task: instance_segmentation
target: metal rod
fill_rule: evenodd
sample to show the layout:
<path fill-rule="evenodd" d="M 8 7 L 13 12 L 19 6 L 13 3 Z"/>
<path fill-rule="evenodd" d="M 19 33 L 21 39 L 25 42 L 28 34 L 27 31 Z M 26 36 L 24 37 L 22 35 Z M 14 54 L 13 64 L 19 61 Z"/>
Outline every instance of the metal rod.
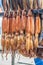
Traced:
<path fill-rule="evenodd" d="M 12 56 L 12 65 L 15 65 L 15 52 Z"/>

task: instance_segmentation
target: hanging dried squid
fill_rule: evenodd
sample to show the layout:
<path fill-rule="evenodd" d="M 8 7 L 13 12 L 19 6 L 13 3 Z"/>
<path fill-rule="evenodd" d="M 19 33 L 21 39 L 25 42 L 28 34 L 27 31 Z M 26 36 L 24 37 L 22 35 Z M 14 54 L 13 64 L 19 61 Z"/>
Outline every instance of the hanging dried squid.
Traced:
<path fill-rule="evenodd" d="M 26 23 L 27 19 L 26 17 L 26 13 L 23 9 L 21 19 L 21 30 L 24 31 L 26 27 Z"/>
<path fill-rule="evenodd" d="M 26 26 L 26 49 L 28 53 L 30 49 L 30 31 L 31 27 L 30 29 L 31 25 L 30 27 L 31 22 L 30 19 L 31 14 L 30 13 L 30 9 L 28 12 L 28 16 Z"/>
<path fill-rule="evenodd" d="M 40 15 L 36 16 L 36 21 L 35 26 L 36 24 L 35 33 L 39 34 L 41 31 L 41 21 L 39 16 Z"/>
<path fill-rule="evenodd" d="M 35 17 L 37 18 L 36 19 L 35 26 L 36 24 L 35 29 L 35 36 L 34 45 L 36 49 L 38 46 L 39 41 L 38 40 L 39 33 L 41 32 L 41 21 L 39 15 Z"/>
<path fill-rule="evenodd" d="M 6 13 L 3 18 L 2 21 L 2 33 L 9 33 L 9 21 L 7 15 L 7 13 Z"/>
<path fill-rule="evenodd" d="M 39 47 L 38 46 L 38 42 L 39 44 L 38 39 L 38 34 L 35 34 L 34 45 L 35 48 Z"/>
<path fill-rule="evenodd" d="M 6 58 L 7 60 L 7 56 L 10 50 L 10 41 L 11 35 L 10 34 L 6 34 L 5 37 L 5 46 Z"/>
<path fill-rule="evenodd" d="M 38 8 L 38 2 L 37 1 L 39 0 L 33 0 L 33 8 L 36 9 Z"/>
<path fill-rule="evenodd" d="M 16 26 L 16 31 L 17 33 L 20 29 L 20 14 L 18 9 L 16 19 L 16 24 L 15 22 Z"/>
<path fill-rule="evenodd" d="M 29 5 L 30 3 L 29 7 L 30 5 L 30 9 L 33 9 L 33 0 L 29 0 Z"/>
<path fill-rule="evenodd" d="M 5 35 L 9 33 L 9 21 L 7 13 L 9 12 L 5 12 L 2 20 L 2 41 L 1 39 L 2 43 L 1 42 L 2 46 L 2 52 L 6 51 L 5 50 L 5 44 L 6 46 L 5 39 Z"/>

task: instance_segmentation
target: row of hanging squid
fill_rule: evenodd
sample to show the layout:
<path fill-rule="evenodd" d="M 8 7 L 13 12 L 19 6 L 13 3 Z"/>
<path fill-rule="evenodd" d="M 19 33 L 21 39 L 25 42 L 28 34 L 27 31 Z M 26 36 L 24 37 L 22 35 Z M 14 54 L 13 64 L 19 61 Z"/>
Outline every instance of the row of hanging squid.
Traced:
<path fill-rule="evenodd" d="M 5 11 L 6 10 L 8 9 L 8 10 L 12 9 L 15 10 L 16 9 L 17 11 L 19 5 L 19 8 L 23 10 L 24 9 L 43 9 L 43 0 L 2 0 L 2 3 Z"/>
<path fill-rule="evenodd" d="M 20 51 L 18 52 L 25 56 L 30 57 L 31 55 L 31 57 L 35 55 L 35 54 L 34 50 L 37 49 L 37 48 L 39 44 L 39 37 L 38 39 L 40 32 L 41 34 L 41 20 L 39 14 L 34 18 L 34 16 L 31 10 L 29 10 L 26 16 L 26 11 L 24 10 L 23 9 L 20 15 L 20 11 L 18 9 L 17 12 L 13 11 L 14 12 L 5 12 L 2 20 L 2 40 L 1 38 L 2 44 L 1 42 L 2 46 L 2 53 L 3 55 L 5 51 L 6 55 L 6 58 L 8 54 L 11 50 L 12 54 L 16 51 Z"/>

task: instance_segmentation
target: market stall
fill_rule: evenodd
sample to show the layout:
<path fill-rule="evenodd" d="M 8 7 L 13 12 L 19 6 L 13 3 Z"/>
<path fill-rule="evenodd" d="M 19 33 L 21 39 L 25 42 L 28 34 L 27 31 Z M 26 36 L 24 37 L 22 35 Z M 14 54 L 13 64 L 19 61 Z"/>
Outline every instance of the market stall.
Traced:
<path fill-rule="evenodd" d="M 41 0 L 36 1 L 38 0 L 33 1 L 35 0 L 3 0 L 3 4 L 2 2 L 3 6 L 4 12 L 1 13 L 5 13 L 0 15 L 3 15 L 2 20 L 2 30 L 1 28 L 2 32 L 1 40 L 2 50 L 2 58 L 5 52 L 6 54 L 6 59 L 9 59 L 7 57 L 10 51 L 12 58 L 12 65 L 14 65 L 14 59 L 16 63 L 16 60 L 17 62 L 17 63 L 24 64 L 28 64 L 30 62 L 31 65 L 31 57 L 33 60 L 38 57 L 42 59 L 43 59 L 43 4 L 42 0 L 40 1 Z M 19 55 L 19 57 L 18 61 L 16 59 L 16 53 L 18 58 Z M 28 61 L 28 63 L 26 59 L 30 60 Z M 23 59 L 24 57 L 25 61 Z M 22 61 L 20 61 L 21 58 Z M 33 62 L 34 64 L 34 61 Z"/>

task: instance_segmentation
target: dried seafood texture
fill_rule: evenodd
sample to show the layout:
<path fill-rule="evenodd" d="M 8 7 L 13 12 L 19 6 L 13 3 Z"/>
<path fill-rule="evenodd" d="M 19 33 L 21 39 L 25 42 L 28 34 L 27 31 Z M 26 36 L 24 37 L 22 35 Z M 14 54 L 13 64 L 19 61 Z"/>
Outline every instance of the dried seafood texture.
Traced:
<path fill-rule="evenodd" d="M 3 3 L 4 10 L 7 10 L 7 5 L 6 4 L 7 0 L 2 0 L 2 5 Z"/>
<path fill-rule="evenodd" d="M 19 34 L 15 37 L 17 38 L 16 42 L 17 40 L 17 49 L 21 48 L 20 47 L 20 35 Z"/>
<path fill-rule="evenodd" d="M 12 55 L 14 53 L 16 49 L 15 45 L 14 34 L 12 34 L 10 42 L 11 48 Z"/>
<path fill-rule="evenodd" d="M 31 22 L 30 26 L 31 30 L 30 28 L 31 34 L 32 34 L 36 33 L 34 31 L 35 26 L 34 25 L 34 17 L 33 16 L 29 17 L 32 18 L 30 20 Z"/>
<path fill-rule="evenodd" d="M 38 0 L 38 7 L 41 9 L 43 9 L 43 0 Z"/>
<path fill-rule="evenodd" d="M 29 0 L 30 8 L 31 9 L 33 9 L 33 0 Z"/>
<path fill-rule="evenodd" d="M 18 6 L 18 0 L 10 0 L 10 3 L 11 9 L 16 10 L 17 10 Z M 11 6 L 11 4 L 12 4 L 12 5 Z"/>
<path fill-rule="evenodd" d="M 9 33 L 9 20 L 6 15 L 5 17 L 4 15 L 2 22 L 2 33 Z"/>
<path fill-rule="evenodd" d="M 30 34 L 27 34 L 26 37 L 26 51 L 29 52 L 30 48 Z"/>
<path fill-rule="evenodd" d="M 5 46 L 6 58 L 7 60 L 7 56 L 10 50 L 10 39 L 11 35 L 6 34 L 5 37 Z"/>
<path fill-rule="evenodd" d="M 10 12 L 9 15 L 9 33 L 12 33 L 12 21 L 13 19 L 12 14 L 14 13 Z"/>
<path fill-rule="evenodd" d="M 38 7 L 37 1 L 39 0 L 34 0 L 33 3 L 33 8 L 35 9 L 39 8 Z"/>
<path fill-rule="evenodd" d="M 23 10 L 23 0 L 16 0 L 18 1 L 18 5 L 21 10 Z"/>
<path fill-rule="evenodd" d="M 30 5 L 29 0 L 25 0 L 27 1 L 27 9 L 31 8 L 30 7 Z"/>
<path fill-rule="evenodd" d="M 23 0 L 23 9 L 27 9 L 27 0 Z"/>
<path fill-rule="evenodd" d="M 21 47 L 21 46 L 24 42 L 24 35 L 19 34 L 21 35 L 17 34 L 16 39 L 17 47 L 18 51 Z"/>
<path fill-rule="evenodd" d="M 8 0 L 2 0 L 2 4 L 5 11 L 10 9 L 10 1 Z"/>
<path fill-rule="evenodd" d="M 14 38 L 14 47 L 16 51 L 18 48 L 18 35 L 19 37 L 18 33 L 15 33 Z"/>
<path fill-rule="evenodd" d="M 31 17 L 30 16 L 31 12 L 29 10 L 28 15 L 26 25 L 26 30 L 25 28 L 26 32 L 26 33 L 30 33 L 31 29 L 30 31 L 31 27 Z"/>
<path fill-rule="evenodd" d="M 10 0 L 7 0 L 7 8 L 9 12 L 10 9 Z"/>
<path fill-rule="evenodd" d="M 33 42 L 32 35 L 30 35 L 30 50 L 33 50 L 34 46 L 33 48 Z"/>
<path fill-rule="evenodd" d="M 23 33 L 22 35 L 20 35 L 20 48 L 25 49 L 22 47 L 21 46 L 24 45 L 25 41 Z"/>
<path fill-rule="evenodd" d="M 16 19 L 14 15 L 16 14 L 13 14 L 12 23 L 11 25 L 12 29 L 11 28 L 12 31 L 10 32 L 14 33 L 15 32 L 15 28 L 16 24 L 15 26 L 16 20 Z"/>
<path fill-rule="evenodd" d="M 35 25 L 36 25 L 35 33 L 38 34 L 41 32 L 41 21 L 39 16 L 40 15 L 36 16 L 36 21 Z"/>
<path fill-rule="evenodd" d="M 25 56 L 26 52 L 26 50 L 25 46 L 26 48 L 25 43 L 25 38 L 23 33 L 21 36 L 20 34 L 19 46 L 19 52 L 23 55 Z"/>
<path fill-rule="evenodd" d="M 15 26 L 16 24 L 16 31 L 17 33 L 20 29 L 20 15 L 18 10 L 17 12 L 16 21 Z"/>
<path fill-rule="evenodd" d="M 37 48 L 38 46 L 38 34 L 35 34 L 34 44 L 34 48 Z"/>
<path fill-rule="evenodd" d="M 21 22 L 21 29 L 22 31 L 25 30 L 26 26 L 26 21 L 27 21 L 26 17 L 26 13 L 23 9 L 22 13 Z"/>
<path fill-rule="evenodd" d="M 5 34 L 3 32 L 1 40 L 2 50 L 2 55 L 4 53 L 5 49 Z"/>
<path fill-rule="evenodd" d="M 42 1 L 42 5 L 41 7 L 43 10 L 43 0 L 40 1 Z"/>

